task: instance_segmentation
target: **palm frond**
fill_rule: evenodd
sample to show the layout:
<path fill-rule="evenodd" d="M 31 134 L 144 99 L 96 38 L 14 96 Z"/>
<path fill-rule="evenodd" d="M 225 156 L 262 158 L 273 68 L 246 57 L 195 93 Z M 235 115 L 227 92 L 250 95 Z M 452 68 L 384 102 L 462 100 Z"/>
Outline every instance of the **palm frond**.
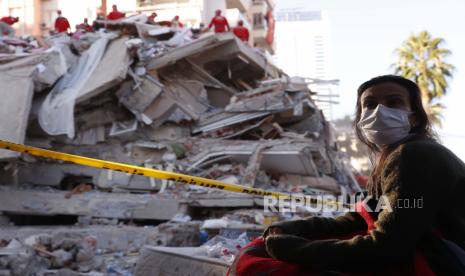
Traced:
<path fill-rule="evenodd" d="M 425 29 L 417 34 L 412 33 L 401 45 L 401 46 L 393 51 L 397 57 L 397 61 L 391 65 L 391 69 L 396 73 L 414 81 L 418 84 L 422 93 L 423 103 L 429 105 L 427 109 L 430 117 L 433 123 L 440 126 L 442 118 L 441 112 L 445 107 L 435 101 L 447 94 L 449 85 L 448 82 L 453 76 L 455 69 L 453 65 L 446 62 L 445 59 L 453 53 L 450 50 L 442 47 L 445 42 L 444 38 L 434 37 Z"/>

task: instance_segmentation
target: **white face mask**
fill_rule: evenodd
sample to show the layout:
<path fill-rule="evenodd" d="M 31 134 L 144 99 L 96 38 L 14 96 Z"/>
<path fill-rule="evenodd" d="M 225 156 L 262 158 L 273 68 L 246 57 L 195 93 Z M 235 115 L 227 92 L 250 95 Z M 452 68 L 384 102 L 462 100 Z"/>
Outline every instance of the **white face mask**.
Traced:
<path fill-rule="evenodd" d="M 409 115 L 413 113 L 411 112 L 400 109 L 392 108 L 380 104 L 374 109 L 367 109 L 362 115 L 358 125 L 361 129 L 367 140 L 377 145 L 386 145 L 393 144 L 400 141 L 408 136 L 411 128 L 409 120 Z"/>

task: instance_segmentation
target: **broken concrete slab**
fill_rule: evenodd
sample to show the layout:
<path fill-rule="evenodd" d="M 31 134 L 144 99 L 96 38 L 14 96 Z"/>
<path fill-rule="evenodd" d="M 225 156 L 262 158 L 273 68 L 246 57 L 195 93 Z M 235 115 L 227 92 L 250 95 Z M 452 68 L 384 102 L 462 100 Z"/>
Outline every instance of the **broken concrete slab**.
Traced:
<path fill-rule="evenodd" d="M 150 138 L 150 140 L 157 141 L 178 141 L 190 136 L 190 130 L 188 126 L 183 126 L 176 124 L 169 124 L 167 123 L 157 128 L 145 128 L 141 130 L 145 136 Z"/>
<path fill-rule="evenodd" d="M 261 112 L 234 113 L 233 113 L 220 111 L 215 113 L 206 114 L 199 119 L 192 131 L 193 134 L 201 133 L 205 133 L 218 130 L 235 125 L 247 122 L 256 119 L 261 119 L 269 115 L 270 113 L 265 111 Z"/>
<path fill-rule="evenodd" d="M 95 127 L 84 130 L 78 133 L 77 134 L 75 138 L 72 143 L 76 145 L 95 145 L 100 142 L 104 142 L 106 139 L 106 131 L 104 126 L 100 125 Z"/>
<path fill-rule="evenodd" d="M 22 190 L 5 187 L 1 187 L 0 198 L 0 211 L 23 214 L 38 215 L 70 215 L 87 216 L 107 218 L 130 219 L 140 219 L 169 220 L 179 212 L 180 205 L 179 201 L 175 199 L 163 198 L 148 194 L 144 195 L 112 193 L 96 192 L 96 191 L 73 195 L 69 198 L 64 197 L 68 192 L 53 190 L 55 191 L 46 191 Z"/>
<path fill-rule="evenodd" d="M 229 103 L 231 96 L 238 92 L 237 91 L 221 82 L 212 76 L 206 71 L 188 58 L 176 62 L 174 65 L 172 65 L 161 68 L 156 71 L 159 76 L 167 80 L 186 81 L 197 81 L 203 84 L 207 92 L 209 101 L 212 106 L 220 108 L 224 108 Z"/>
<path fill-rule="evenodd" d="M 105 52 L 98 65 L 94 70 L 90 78 L 86 81 L 85 85 L 80 91 L 76 99 L 76 104 L 90 99 L 123 81 L 126 77 L 129 67 L 132 62 L 125 44 L 129 39 L 128 37 L 124 36 L 114 40 L 109 43 Z"/>
<path fill-rule="evenodd" d="M 48 87 L 52 87 L 59 78 L 64 75 L 69 67 L 66 62 L 66 59 L 61 48 L 55 47 L 46 51 L 46 57 L 41 63 L 37 64 L 37 70 L 36 74 L 34 78 L 34 91 L 41 91 Z"/>
<path fill-rule="evenodd" d="M 118 97 L 121 103 L 137 116 L 144 112 L 151 103 L 161 94 L 163 90 L 163 86 L 161 86 L 157 83 L 152 82 L 151 80 L 146 78 L 135 84 L 131 81 L 125 82 L 117 92 L 116 94 Z"/>
<path fill-rule="evenodd" d="M 214 132 L 213 137 L 228 137 L 230 136 L 222 133 L 229 133 L 232 128 L 234 133 L 252 126 L 260 126 L 263 117 L 273 115 L 269 122 L 273 121 L 288 124 L 294 124 L 313 116 L 317 110 L 316 106 L 312 103 L 308 91 L 288 94 L 283 90 L 278 90 L 278 87 L 267 87 L 260 88 L 244 93 L 237 94 L 231 98 L 231 103 L 224 107 L 225 112 L 219 112 L 207 114 L 201 117 L 193 129 L 193 134 Z"/>
<path fill-rule="evenodd" d="M 208 109 L 208 105 L 206 92 L 202 83 L 193 80 L 191 81 L 186 81 L 181 83 L 173 81 L 165 82 L 165 91 L 164 93 L 174 101 L 177 107 L 187 114 L 193 120 L 198 120 L 203 113 Z"/>
<path fill-rule="evenodd" d="M 121 121 L 113 121 L 109 134 L 110 137 L 120 137 L 129 135 L 137 130 L 138 126 L 138 122 L 135 118 L 131 120 Z"/>
<path fill-rule="evenodd" d="M 123 189 L 129 191 L 135 192 L 140 191 L 152 191 L 154 192 L 159 191 L 162 184 L 161 180 L 150 178 L 143 176 L 135 175 L 112 171 L 99 171 L 98 176 L 94 179 L 94 183 L 101 189 Z"/>
<path fill-rule="evenodd" d="M 147 177 L 106 170 L 101 170 L 94 168 L 70 164 L 32 163 L 17 167 L 17 183 L 33 185 L 44 185 L 56 187 L 69 188 L 81 183 L 88 183 L 96 185 L 100 189 L 105 190 L 118 189 L 122 189 L 130 191 L 158 191 L 161 186 L 161 181 L 157 179 L 147 178 Z"/>
<path fill-rule="evenodd" d="M 18 59 L 6 64 L 0 64 L 0 96 L 2 100 L 0 102 L 0 139 L 20 144 L 24 143 L 30 110 L 34 93 L 33 86 L 33 73 L 37 70 L 36 67 L 44 57 L 41 55 L 34 56 Z M 10 159 L 20 156 L 15 152 L 0 150 L 0 160 Z"/>
<path fill-rule="evenodd" d="M 187 203 L 189 207 L 210 208 L 220 208 L 224 207 L 243 208 L 251 208 L 257 205 L 259 201 L 263 201 L 262 198 L 255 197 L 250 195 L 243 194 L 239 194 L 228 192 L 211 192 L 213 193 L 197 194 L 193 193 L 189 195 L 186 199 Z"/>
<path fill-rule="evenodd" d="M 262 170 L 283 173 L 290 173 L 313 176 L 318 176 L 319 172 L 313 160 L 312 153 L 312 147 L 318 146 L 313 143 L 297 143 L 285 139 L 268 141 L 269 147 L 263 151 L 262 161 L 260 167 Z M 247 164 L 249 159 L 252 155 L 259 142 L 253 141 L 223 141 L 220 143 L 212 139 L 203 139 L 196 146 L 199 153 L 192 156 L 189 160 L 188 171 L 201 168 L 213 162 L 217 162 L 221 160 L 227 160 L 240 163 Z"/>
<path fill-rule="evenodd" d="M 178 223 L 160 224 L 161 227 L 151 226 L 141 227 L 125 225 L 120 225 L 116 227 L 111 225 L 67 226 L 44 226 L 40 227 L 24 226 L 20 227 L 14 226 L 2 227 L 0 230 L 0 239 L 7 240 L 16 239 L 22 242 L 31 237 L 48 236 L 57 242 L 63 240 L 63 236 L 80 237 L 93 236 L 97 241 L 97 247 L 106 253 L 117 252 L 123 252 L 127 253 L 134 252 L 138 252 L 144 245 L 163 246 L 197 246 L 199 242 L 198 237 L 201 222 L 189 222 L 187 223 Z M 197 234 L 197 238 L 192 236 Z M 175 234 L 179 234 L 177 238 Z"/>
<path fill-rule="evenodd" d="M 198 275 L 219 276 L 225 275 L 228 270 L 229 264 L 223 260 L 202 256 L 201 249 L 196 247 L 190 248 L 182 248 L 160 247 L 147 246 L 142 249 L 141 255 L 137 263 L 135 275 L 139 276 L 158 275 L 174 276 L 181 275 Z"/>
<path fill-rule="evenodd" d="M 171 78 L 164 74 L 163 79 L 163 94 L 154 100 L 146 109 L 143 113 L 144 118 L 150 119 L 145 123 L 153 124 L 153 126 L 159 126 L 166 121 L 171 121 L 178 122 L 184 120 L 190 121 L 193 120 L 195 121 L 199 119 L 202 114 L 206 112 L 209 107 L 207 95 L 204 85 L 202 82 L 195 80 L 183 80 L 182 82 L 178 79 Z"/>
<path fill-rule="evenodd" d="M 327 176 L 317 177 L 306 176 L 287 174 L 281 177 L 279 181 L 288 185 L 301 186 L 299 187 L 312 188 L 330 192 L 336 195 L 340 194 L 341 191 L 340 186 L 336 180 L 336 179 Z"/>
<path fill-rule="evenodd" d="M 226 61 L 236 58 L 236 60 L 243 60 L 242 65 L 252 67 L 252 72 L 258 69 L 260 76 L 269 75 L 273 77 L 278 77 L 281 71 L 269 62 L 267 58 L 259 54 L 251 48 L 247 46 L 239 40 L 231 33 L 224 33 L 205 36 L 179 47 L 172 49 L 167 52 L 162 54 L 151 61 L 148 66 L 149 70 L 161 68 L 175 63 L 179 60 L 190 57 L 192 61 L 204 69 L 209 62 L 216 61 L 223 59 Z M 216 74 L 206 70 L 214 77 Z M 243 70 L 239 65 L 236 70 Z M 257 77 L 256 73 L 249 77 Z M 215 68 L 218 70 L 222 68 Z"/>
<path fill-rule="evenodd" d="M 19 167 L 17 172 L 18 178 L 18 183 L 24 184 L 41 185 L 45 185 L 59 187 L 63 182 L 66 177 L 77 178 L 89 178 L 91 181 L 99 171 L 98 169 L 82 166 L 71 164 L 64 164 L 42 163 L 32 163 Z"/>
<path fill-rule="evenodd" d="M 55 86 L 45 99 L 39 111 L 39 121 L 40 125 L 44 131 L 51 135 L 56 135 L 65 134 L 70 138 L 75 137 L 74 118 L 74 109 L 77 99 L 81 94 L 83 90 L 86 94 L 89 90 L 84 90 L 87 83 L 94 73 L 104 55 L 107 45 L 112 39 L 116 38 L 116 34 L 110 33 L 108 34 L 101 34 L 100 38 L 91 45 L 90 49 L 84 52 L 79 60 Z"/>

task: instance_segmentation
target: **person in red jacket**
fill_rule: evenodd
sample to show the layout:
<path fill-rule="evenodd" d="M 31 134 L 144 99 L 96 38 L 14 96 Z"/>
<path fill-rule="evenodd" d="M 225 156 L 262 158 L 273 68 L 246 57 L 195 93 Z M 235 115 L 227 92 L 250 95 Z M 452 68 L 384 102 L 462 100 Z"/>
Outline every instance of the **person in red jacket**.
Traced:
<path fill-rule="evenodd" d="M 125 17 L 126 16 L 125 13 L 118 11 L 117 5 L 113 5 L 112 7 L 112 11 L 108 14 L 107 19 L 110 20 L 117 20 Z"/>
<path fill-rule="evenodd" d="M 15 23 L 19 22 L 19 17 L 7 16 L 2 18 L 1 17 L 0 21 L 5 23 L 11 26 Z"/>
<path fill-rule="evenodd" d="M 228 22 L 226 18 L 225 17 L 221 15 L 221 10 L 216 10 L 215 15 L 215 17 L 213 17 L 208 27 L 210 30 L 213 25 L 215 33 L 222 33 L 228 31 L 230 31 L 230 27 Z"/>
<path fill-rule="evenodd" d="M 239 20 L 237 26 L 233 28 L 233 33 L 241 40 L 247 43 L 248 43 L 249 39 L 249 30 L 245 27 L 242 25 L 244 24 L 242 20 Z"/>
<path fill-rule="evenodd" d="M 158 16 L 156 12 L 154 12 L 147 18 L 147 22 L 145 23 L 153 25 L 157 25 L 156 21 L 156 17 Z"/>
<path fill-rule="evenodd" d="M 57 19 L 55 21 L 55 31 L 58 33 L 62 33 L 69 32 L 67 31 L 71 28 L 69 22 L 66 18 L 62 16 L 62 12 L 63 11 L 59 10 L 57 11 L 58 15 Z"/>
<path fill-rule="evenodd" d="M 183 23 L 180 22 L 180 19 L 178 15 L 177 15 L 172 19 L 171 24 L 171 26 L 177 28 L 182 28 L 184 27 Z"/>
<path fill-rule="evenodd" d="M 77 28 L 85 31 L 86 32 L 93 32 L 93 27 L 88 23 L 88 19 L 86 18 L 84 18 L 84 22 L 78 25 Z"/>
<path fill-rule="evenodd" d="M 19 22 L 19 17 L 18 17 L 7 16 L 0 19 L 0 37 L 4 35 L 6 35 L 10 37 L 14 37 L 15 33 L 15 31 L 11 26 L 15 23 Z"/>

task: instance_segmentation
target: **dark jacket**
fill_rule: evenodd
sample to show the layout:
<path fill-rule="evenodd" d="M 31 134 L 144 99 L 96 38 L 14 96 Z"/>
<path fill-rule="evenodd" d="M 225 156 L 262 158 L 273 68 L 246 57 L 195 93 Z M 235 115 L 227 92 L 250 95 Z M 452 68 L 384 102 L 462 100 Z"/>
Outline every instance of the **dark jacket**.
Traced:
<path fill-rule="evenodd" d="M 370 231 L 368 235 L 358 235 L 348 240 L 325 239 L 325 237 L 338 236 L 366 229 L 366 225 L 361 217 L 356 213 L 350 213 L 334 219 L 330 218 L 312 217 L 307 219 L 275 224 L 281 228 L 286 235 L 269 237 L 266 242 L 268 253 L 275 258 L 290 262 L 302 264 L 316 269 L 333 270 L 368 270 L 377 269 L 394 264 L 412 262 L 416 250 L 421 250 L 436 273 L 450 273 L 448 259 L 442 252 L 441 246 L 433 232 L 435 231 L 465 249 L 465 164 L 446 148 L 432 140 L 409 141 L 397 147 L 388 157 L 380 177 L 369 184 L 369 194 L 378 197 L 383 196 L 388 199 L 393 208 L 391 212 L 385 210 L 373 215 L 377 216 L 374 230 Z M 405 208 L 407 200 L 412 204 L 422 198 L 422 208 Z"/>

